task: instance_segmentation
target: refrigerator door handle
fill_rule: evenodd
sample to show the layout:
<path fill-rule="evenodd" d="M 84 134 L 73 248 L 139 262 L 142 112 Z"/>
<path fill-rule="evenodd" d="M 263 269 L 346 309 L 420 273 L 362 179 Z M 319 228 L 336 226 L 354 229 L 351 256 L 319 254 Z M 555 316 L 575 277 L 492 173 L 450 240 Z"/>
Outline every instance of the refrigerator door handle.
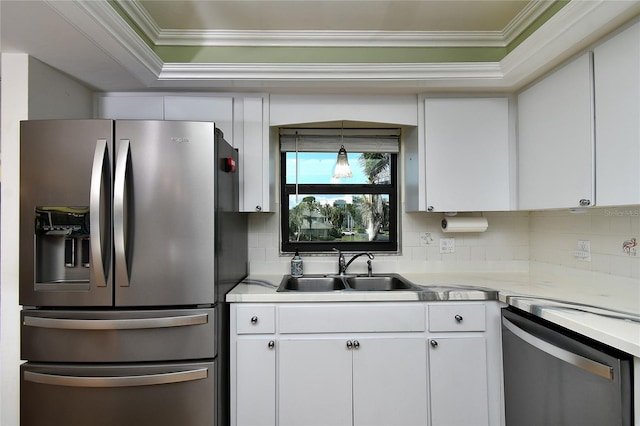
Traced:
<path fill-rule="evenodd" d="M 153 318 L 123 319 L 104 320 L 51 318 L 30 316 L 24 316 L 23 325 L 34 327 L 56 329 L 85 330 L 115 330 L 138 329 L 148 329 L 176 327 L 199 325 L 208 323 L 208 314 L 195 314 L 191 315 L 174 316 Z"/>
<path fill-rule="evenodd" d="M 607 365 L 590 359 L 556 346 L 541 339 L 531 334 L 520 328 L 506 318 L 502 318 L 503 325 L 510 331 L 519 338 L 538 349 L 552 356 L 577 367 L 604 378 L 610 380 L 614 379 L 613 375 L 614 369 Z"/>
<path fill-rule="evenodd" d="M 117 150 L 116 166 L 114 178 L 114 234 L 115 268 L 115 278 L 119 286 L 124 287 L 129 287 L 129 276 L 126 255 L 125 215 L 125 202 L 126 174 L 130 156 L 130 140 L 122 139 L 119 144 Z"/>
<path fill-rule="evenodd" d="M 96 388 L 108 388 L 159 385 L 185 382 L 206 379 L 208 376 L 208 368 L 198 368 L 198 369 L 183 371 L 158 374 L 144 375 L 109 377 L 84 377 L 48 374 L 29 371 L 24 371 L 24 380 L 31 382 L 49 385 L 73 387 Z"/>
<path fill-rule="evenodd" d="M 105 273 L 106 271 L 103 255 L 103 245 L 101 215 L 101 210 L 102 202 L 101 197 L 105 163 L 108 159 L 107 139 L 98 139 L 96 143 L 91 174 L 90 193 L 90 238 L 91 262 L 94 282 L 97 287 L 106 287 L 107 281 Z"/>

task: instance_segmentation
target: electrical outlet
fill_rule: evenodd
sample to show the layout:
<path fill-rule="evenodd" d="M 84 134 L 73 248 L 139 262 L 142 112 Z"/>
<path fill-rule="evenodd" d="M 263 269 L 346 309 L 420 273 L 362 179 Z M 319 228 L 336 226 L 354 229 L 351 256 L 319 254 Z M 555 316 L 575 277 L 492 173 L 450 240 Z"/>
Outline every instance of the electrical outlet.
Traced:
<path fill-rule="evenodd" d="M 580 261 L 589 262 L 591 261 L 591 257 L 590 240 L 578 240 L 577 246 L 577 250 L 574 252 L 574 256 Z"/>
<path fill-rule="evenodd" d="M 455 238 L 442 238 L 438 241 L 440 241 L 440 253 L 443 254 L 451 253 L 455 253 Z"/>
<path fill-rule="evenodd" d="M 434 240 L 433 241 L 432 233 L 430 232 L 424 232 L 420 233 L 420 245 L 423 246 L 428 246 L 432 244 Z"/>

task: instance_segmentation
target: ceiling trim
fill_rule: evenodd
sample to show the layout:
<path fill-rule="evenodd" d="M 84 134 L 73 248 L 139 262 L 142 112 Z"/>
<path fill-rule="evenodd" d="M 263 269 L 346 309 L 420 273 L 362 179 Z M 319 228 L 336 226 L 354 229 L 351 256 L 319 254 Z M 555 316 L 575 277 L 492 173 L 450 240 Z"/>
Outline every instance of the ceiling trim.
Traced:
<path fill-rule="evenodd" d="M 190 31 L 176 30 L 163 30 L 154 40 L 154 44 L 166 46 L 186 45 L 203 46 L 290 47 L 444 47 L 504 47 L 505 43 L 502 32 L 435 32 L 413 31 L 305 31 L 301 30 L 281 31 L 261 31 L 257 30 L 247 31 L 215 30 Z"/>
<path fill-rule="evenodd" d="M 268 47 L 296 46 L 313 47 L 321 46 L 326 47 L 505 47 L 540 17 L 553 5 L 555 1 L 543 0 L 533 0 L 501 31 L 462 31 L 440 32 L 416 31 L 315 31 L 305 30 L 273 31 L 249 30 L 245 31 L 227 30 L 191 30 L 161 29 L 138 0 L 116 0 L 116 3 L 150 41 L 154 46 L 235 46 Z"/>
<path fill-rule="evenodd" d="M 518 85 L 523 81 L 530 79 L 531 75 L 539 74 L 539 70 L 549 70 L 582 51 L 613 30 L 640 13 L 640 1 L 623 1 L 595 0 L 593 1 L 571 1 L 535 32 L 528 37 L 511 52 L 500 61 L 504 74 L 505 82 L 510 85 Z"/>
<path fill-rule="evenodd" d="M 77 1 L 70 2 L 51 1 L 47 2 L 95 44 L 115 59 L 147 87 L 183 87 L 254 88 L 262 91 L 286 87 L 354 87 L 375 89 L 405 87 L 420 91 L 433 87 L 461 90 L 468 87 L 504 88 L 511 90 L 527 82 L 532 76 L 587 47 L 586 43 L 591 43 L 639 13 L 640 1 L 611 2 L 607 0 L 573 1 L 550 19 L 499 62 L 413 63 L 330 63 L 165 63 L 107 2 Z"/>
<path fill-rule="evenodd" d="M 310 64 L 274 64 L 270 63 L 254 64 L 209 64 L 171 63 L 165 64 L 159 76 L 160 81 L 179 80 L 279 80 L 304 81 L 310 80 L 327 81 L 349 81 L 353 80 L 364 81 L 381 81 L 385 80 L 404 81 L 439 80 L 477 79 L 488 80 L 502 78 L 503 74 L 498 63 L 440 63 L 406 64 L 349 63 L 333 64 L 318 63 Z"/>

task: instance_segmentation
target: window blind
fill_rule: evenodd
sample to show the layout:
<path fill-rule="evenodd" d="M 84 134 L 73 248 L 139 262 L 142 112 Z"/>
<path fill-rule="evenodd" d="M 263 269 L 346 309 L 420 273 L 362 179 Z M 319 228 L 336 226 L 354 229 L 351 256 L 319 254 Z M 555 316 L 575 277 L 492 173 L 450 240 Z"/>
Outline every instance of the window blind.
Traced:
<path fill-rule="evenodd" d="M 343 144 L 347 152 L 382 152 L 399 153 L 401 130 L 396 128 L 388 129 L 330 129 L 326 128 L 318 129 L 305 128 L 301 129 L 283 128 L 280 132 L 280 152 L 337 152 Z"/>

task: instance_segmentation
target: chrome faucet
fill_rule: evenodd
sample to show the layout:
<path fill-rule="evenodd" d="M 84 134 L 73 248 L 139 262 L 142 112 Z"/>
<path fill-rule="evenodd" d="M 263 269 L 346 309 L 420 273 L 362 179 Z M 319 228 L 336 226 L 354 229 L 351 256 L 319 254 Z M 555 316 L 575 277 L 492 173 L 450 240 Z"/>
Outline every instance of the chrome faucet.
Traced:
<path fill-rule="evenodd" d="M 336 248 L 332 249 L 338 252 L 338 271 L 339 275 L 344 275 L 347 269 L 352 262 L 359 257 L 364 255 L 368 256 L 369 259 L 367 263 L 368 267 L 368 275 L 371 276 L 372 272 L 371 262 L 374 258 L 374 254 L 367 252 L 363 252 L 355 254 L 347 263 L 344 256 L 342 252 Z"/>

